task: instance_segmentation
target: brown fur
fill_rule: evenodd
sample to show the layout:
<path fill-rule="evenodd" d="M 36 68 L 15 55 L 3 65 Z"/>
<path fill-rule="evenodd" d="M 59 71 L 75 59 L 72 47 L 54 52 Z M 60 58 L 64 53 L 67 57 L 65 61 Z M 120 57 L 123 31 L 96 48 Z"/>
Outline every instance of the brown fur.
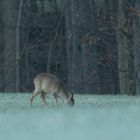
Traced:
<path fill-rule="evenodd" d="M 43 103 L 47 105 L 47 103 L 45 99 L 46 95 L 49 94 L 53 95 L 55 99 L 57 104 L 58 104 L 58 97 L 64 100 L 64 102 L 70 104 L 68 105 L 73 105 L 74 103 L 73 94 L 68 92 L 68 91 L 64 84 L 60 79 L 53 75 L 48 73 L 41 73 L 37 75 L 36 75 L 33 81 L 34 83 L 35 88 L 33 92 L 32 96 L 30 100 L 31 100 L 31 106 L 33 101 L 33 100 L 36 95 L 41 94 L 41 98 L 43 102 Z"/>

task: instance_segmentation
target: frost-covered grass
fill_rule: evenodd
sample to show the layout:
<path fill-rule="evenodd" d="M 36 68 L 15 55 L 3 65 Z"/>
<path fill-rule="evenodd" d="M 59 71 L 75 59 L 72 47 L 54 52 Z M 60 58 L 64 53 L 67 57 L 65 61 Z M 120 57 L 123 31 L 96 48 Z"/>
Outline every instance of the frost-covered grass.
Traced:
<path fill-rule="evenodd" d="M 48 109 L 40 101 L 40 97 L 37 97 L 33 103 L 33 107 L 30 107 L 30 103 L 29 101 L 31 94 L 0 94 L 0 140 L 73 140 L 134 140 L 140 140 L 140 96 L 131 97 L 133 96 L 105 96 L 93 95 L 95 96 L 87 95 L 76 95 L 75 100 L 76 104 L 72 107 L 68 107 L 62 104 L 58 107 L 57 107 L 53 98 L 49 97 L 48 100 Z"/>

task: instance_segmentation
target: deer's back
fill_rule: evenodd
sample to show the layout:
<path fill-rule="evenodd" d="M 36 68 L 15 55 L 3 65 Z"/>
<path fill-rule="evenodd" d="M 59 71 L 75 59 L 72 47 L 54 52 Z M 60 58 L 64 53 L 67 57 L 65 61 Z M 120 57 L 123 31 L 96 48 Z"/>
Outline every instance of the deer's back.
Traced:
<path fill-rule="evenodd" d="M 40 91 L 44 91 L 48 93 L 59 93 L 60 91 L 64 91 L 66 90 L 64 85 L 62 81 L 58 78 L 55 76 L 51 74 L 45 73 L 41 73 L 37 75 L 34 79 L 35 89 L 39 90 Z"/>

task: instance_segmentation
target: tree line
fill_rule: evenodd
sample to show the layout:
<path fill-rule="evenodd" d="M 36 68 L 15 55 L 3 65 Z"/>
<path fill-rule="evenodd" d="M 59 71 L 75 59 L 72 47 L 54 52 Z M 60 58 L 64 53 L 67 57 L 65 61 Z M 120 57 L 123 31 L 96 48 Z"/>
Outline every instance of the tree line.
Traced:
<path fill-rule="evenodd" d="M 0 81 L 0 92 L 30 92 L 33 88 L 33 84 L 32 82 L 35 75 L 41 72 L 48 72 L 56 75 L 65 82 L 65 83 L 74 93 L 101 94 L 115 94 L 140 95 L 140 38 L 139 40 L 140 32 L 140 2 L 136 0 L 88 0 L 17 0 L 9 1 L 11 0 L 4 0 L 0 2 Z"/>

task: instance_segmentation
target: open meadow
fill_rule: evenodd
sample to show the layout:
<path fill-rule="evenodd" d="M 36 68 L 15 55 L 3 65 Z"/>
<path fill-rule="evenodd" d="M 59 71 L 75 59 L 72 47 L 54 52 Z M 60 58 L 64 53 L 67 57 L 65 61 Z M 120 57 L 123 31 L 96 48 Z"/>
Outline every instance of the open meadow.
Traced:
<path fill-rule="evenodd" d="M 92 139 L 99 140 L 139 140 L 140 136 L 139 130 L 140 130 L 140 96 L 128 96 L 90 95 L 75 95 L 75 105 L 72 107 L 68 107 L 64 104 L 60 104 L 57 108 L 55 101 L 52 97 L 48 97 L 48 107 L 44 106 L 40 100 L 40 95 L 35 99 L 31 108 L 29 100 L 31 96 L 30 94 L 0 94 L 0 140 L 69 140 L 73 139 L 74 140 L 94 140 Z"/>

